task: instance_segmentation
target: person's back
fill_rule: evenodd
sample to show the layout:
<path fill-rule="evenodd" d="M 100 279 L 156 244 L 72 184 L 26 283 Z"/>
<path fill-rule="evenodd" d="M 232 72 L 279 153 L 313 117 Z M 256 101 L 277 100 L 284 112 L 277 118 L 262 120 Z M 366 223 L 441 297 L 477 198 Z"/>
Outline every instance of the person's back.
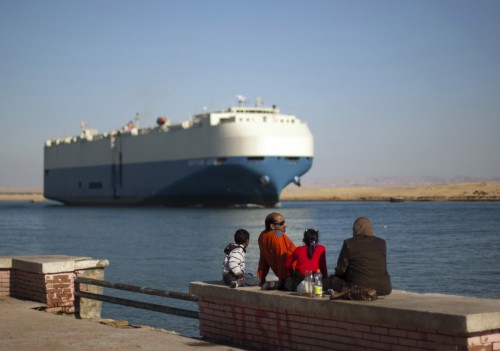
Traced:
<path fill-rule="evenodd" d="M 304 275 L 306 271 L 311 271 L 316 272 L 319 268 L 321 272 L 326 278 L 327 274 L 326 259 L 326 248 L 322 245 L 318 244 L 315 249 L 313 254 L 311 258 L 308 258 L 308 254 L 309 248 L 306 246 L 301 246 L 296 248 L 294 252 L 287 260 L 285 265 L 287 269 L 289 274 L 292 275 L 294 271 Z M 295 270 L 291 270 L 292 264 L 292 263 L 296 262 Z"/>
<path fill-rule="evenodd" d="M 341 275 L 345 281 L 362 286 L 375 289 L 379 295 L 387 295 L 391 293 L 392 289 L 389 275 L 386 266 L 386 243 L 384 239 L 374 236 L 359 235 L 344 241 L 345 251 L 346 249 L 349 264 L 344 272 L 344 266 L 341 262 L 336 268 L 336 275 Z M 339 261 L 344 259 L 344 255 L 339 257 Z"/>
<path fill-rule="evenodd" d="M 287 290 L 296 291 L 297 286 L 301 283 L 305 276 L 306 271 L 315 272 L 319 269 L 323 277 L 327 277 L 328 273 L 326 263 L 326 250 L 324 246 L 319 244 L 319 231 L 311 228 L 304 232 L 303 240 L 304 246 L 300 246 L 295 249 L 292 255 L 288 257 L 285 263 L 285 266 L 291 279 L 287 287 Z"/>
<path fill-rule="evenodd" d="M 342 248 L 340 252 L 335 270 L 335 275 L 328 278 L 328 285 L 338 292 L 352 284 L 358 285 L 376 290 L 378 295 L 387 295 L 391 293 L 392 289 L 390 278 L 387 270 L 386 255 L 386 243 L 384 239 L 375 236 L 373 232 L 371 223 L 369 219 L 365 217 L 360 217 L 354 222 L 353 229 L 353 237 L 348 239 L 344 240 Z"/>

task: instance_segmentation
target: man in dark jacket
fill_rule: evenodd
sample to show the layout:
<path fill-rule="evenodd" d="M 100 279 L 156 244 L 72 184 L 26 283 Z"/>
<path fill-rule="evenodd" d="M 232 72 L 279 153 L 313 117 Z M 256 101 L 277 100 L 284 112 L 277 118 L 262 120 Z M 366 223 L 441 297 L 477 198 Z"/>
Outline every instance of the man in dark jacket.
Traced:
<path fill-rule="evenodd" d="M 340 292 L 354 284 L 367 288 L 375 289 L 378 295 L 387 295 L 391 293 L 392 289 L 390 278 L 387 270 L 386 257 L 386 243 L 384 239 L 375 236 L 372 229 L 372 225 L 369 219 L 365 217 L 360 217 L 354 222 L 353 229 L 353 237 L 345 240 L 339 255 L 335 270 L 335 274 L 330 276 L 325 283 L 325 289 L 332 288 L 335 292 Z"/>

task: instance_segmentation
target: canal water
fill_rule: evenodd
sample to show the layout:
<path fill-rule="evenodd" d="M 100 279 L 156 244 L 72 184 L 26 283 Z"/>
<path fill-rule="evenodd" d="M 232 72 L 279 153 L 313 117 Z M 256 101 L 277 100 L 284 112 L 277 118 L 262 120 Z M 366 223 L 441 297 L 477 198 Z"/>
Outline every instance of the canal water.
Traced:
<path fill-rule="evenodd" d="M 264 225 L 264 218 L 272 209 L 254 208 L 118 208 L 68 207 L 54 203 L 0 202 L 0 256 L 58 254 L 108 259 L 110 263 L 104 274 L 106 280 L 174 291 L 188 292 L 189 281 L 220 280 L 224 246 L 232 240 L 235 229 L 246 228 L 252 237 L 247 252 L 247 271 L 255 274 L 259 256 L 257 238 Z M 287 233 L 297 245 L 301 245 L 302 233 L 309 226 L 320 230 L 320 242 L 327 247 L 327 263 L 329 271 L 333 272 L 342 241 L 351 235 L 353 220 L 362 215 L 372 219 L 375 233 L 386 240 L 388 252 L 388 267 L 394 289 L 423 293 L 440 293 L 500 299 L 500 202 L 284 202 L 280 208 L 273 209 L 283 214 L 287 223 Z M 127 320 L 132 324 L 145 325 L 172 330 L 191 337 L 198 337 L 198 321 L 191 319 L 104 303 L 102 317 Z M 106 294 L 188 309 L 196 309 L 195 303 L 133 294 L 106 288 Z"/>

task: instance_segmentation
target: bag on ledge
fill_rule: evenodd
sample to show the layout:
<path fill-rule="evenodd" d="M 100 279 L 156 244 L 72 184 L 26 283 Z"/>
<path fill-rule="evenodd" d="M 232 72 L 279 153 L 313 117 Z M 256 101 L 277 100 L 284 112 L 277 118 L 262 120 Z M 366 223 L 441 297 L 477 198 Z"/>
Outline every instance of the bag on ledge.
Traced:
<path fill-rule="evenodd" d="M 377 300 L 378 297 L 375 289 L 367 288 L 357 285 L 352 285 L 351 287 L 345 288 L 340 292 L 331 295 L 330 300 L 347 300 L 368 301 L 372 301 Z"/>

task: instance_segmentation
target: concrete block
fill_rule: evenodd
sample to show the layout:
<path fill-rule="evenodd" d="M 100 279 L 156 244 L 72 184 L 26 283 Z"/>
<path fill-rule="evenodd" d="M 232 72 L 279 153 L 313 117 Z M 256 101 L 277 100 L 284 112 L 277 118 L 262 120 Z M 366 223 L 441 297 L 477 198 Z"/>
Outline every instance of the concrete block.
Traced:
<path fill-rule="evenodd" d="M 461 335 L 488 330 L 500 329 L 500 300 L 437 294 L 420 294 L 401 291 L 395 291 L 390 295 L 378 300 L 369 302 L 361 301 L 331 301 L 326 297 L 318 299 L 299 296 L 295 293 L 275 290 L 264 291 L 257 287 L 248 287 L 233 289 L 228 288 L 221 282 L 192 282 L 190 286 L 190 293 L 198 296 L 224 300 L 239 305 L 255 306 L 262 310 L 283 310 L 288 312 L 307 315 L 315 314 L 334 320 L 359 321 L 379 325 L 394 325 L 410 329 L 429 330 L 448 334 Z"/>
<path fill-rule="evenodd" d="M 0 269 L 11 269 L 12 267 L 12 258 L 10 257 L 0 257 Z"/>
<path fill-rule="evenodd" d="M 75 260 L 75 270 L 93 269 L 98 268 L 104 268 L 109 266 L 109 261 L 106 259 L 94 259 L 86 258 L 88 259 Z"/>
<path fill-rule="evenodd" d="M 47 274 L 70 272 L 77 270 L 99 268 L 104 268 L 109 266 L 109 261 L 105 259 L 93 259 L 89 257 L 84 257 L 60 255 L 48 255 L 46 256 L 27 256 L 5 257 L 0 257 L 0 268 L 6 267 L 28 272 Z"/>

